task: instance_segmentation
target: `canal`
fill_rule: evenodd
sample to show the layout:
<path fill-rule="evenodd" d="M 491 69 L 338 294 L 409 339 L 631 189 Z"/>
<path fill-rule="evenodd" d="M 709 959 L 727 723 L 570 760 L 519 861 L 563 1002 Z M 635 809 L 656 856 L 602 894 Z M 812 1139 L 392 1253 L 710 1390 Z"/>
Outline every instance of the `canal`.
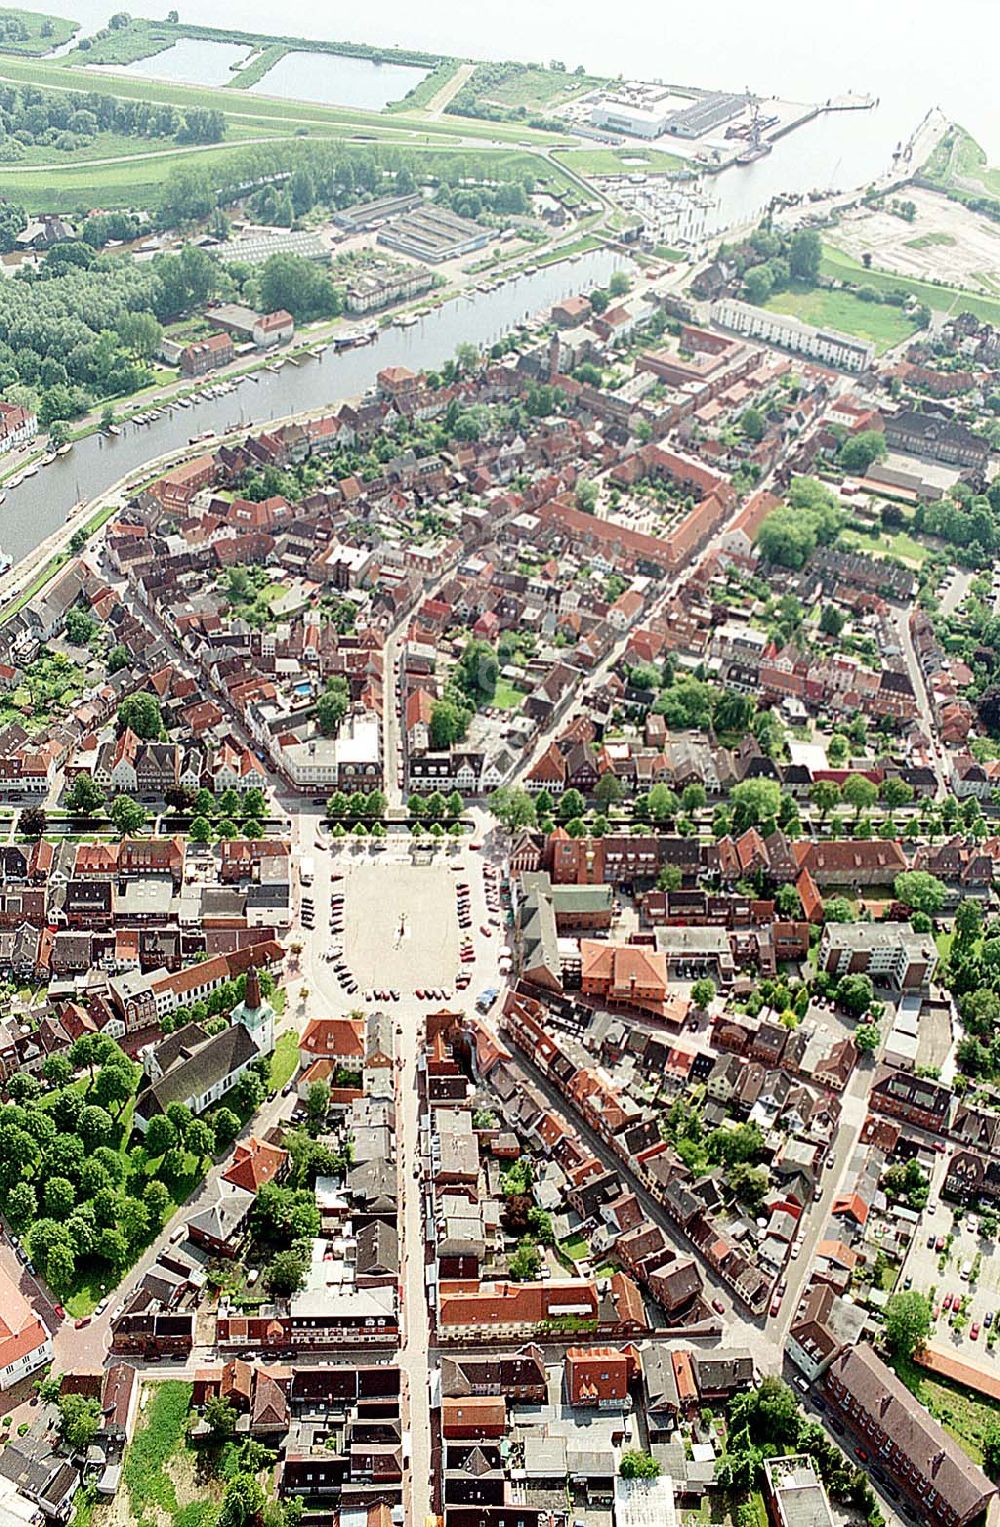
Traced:
<path fill-rule="evenodd" d="M 288 362 L 277 371 L 261 370 L 242 380 L 236 390 L 219 398 L 194 399 L 189 408 L 172 408 L 148 425 L 122 424 L 120 437 L 93 435 L 78 442 L 71 451 L 9 491 L 0 512 L 0 544 L 16 563 L 61 526 L 75 502 L 93 500 L 148 461 L 185 446 L 191 436 L 209 429 L 221 433 L 234 426 L 252 428 L 289 415 L 334 406 L 371 388 L 381 367 L 401 364 L 415 370 L 440 368 L 463 342 L 488 347 L 517 325 L 570 294 L 605 283 L 614 271 L 630 264 L 620 253 L 602 249 L 511 279 L 494 291 L 469 293 L 441 305 L 409 327 L 383 329 L 373 344 L 337 353 L 328 348 L 320 358 L 304 354 L 297 365 Z"/>

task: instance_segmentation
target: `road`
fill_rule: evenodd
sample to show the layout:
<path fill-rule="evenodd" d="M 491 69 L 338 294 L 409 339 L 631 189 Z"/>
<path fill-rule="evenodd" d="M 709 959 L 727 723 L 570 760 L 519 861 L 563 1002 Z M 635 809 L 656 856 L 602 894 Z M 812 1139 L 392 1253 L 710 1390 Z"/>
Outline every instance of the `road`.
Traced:
<path fill-rule="evenodd" d="M 468 62 L 460 65 L 450 78 L 445 82 L 433 97 L 426 108 L 428 119 L 439 120 L 456 96 L 475 71 L 476 63 Z"/>
<path fill-rule="evenodd" d="M 926 683 L 915 649 L 909 623 L 909 608 L 902 606 L 893 606 L 893 619 L 899 640 L 900 647 L 916 700 L 921 725 L 930 742 L 930 761 L 937 780 L 936 799 L 940 799 L 948 793 L 950 773 L 947 753 L 939 741 Z"/>

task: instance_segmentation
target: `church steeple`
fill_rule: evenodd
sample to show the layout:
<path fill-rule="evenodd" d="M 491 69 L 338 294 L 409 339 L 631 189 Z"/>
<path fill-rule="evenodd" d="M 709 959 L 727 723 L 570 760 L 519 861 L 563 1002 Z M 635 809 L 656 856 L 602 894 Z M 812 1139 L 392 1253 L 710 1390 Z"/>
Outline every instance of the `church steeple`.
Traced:
<path fill-rule="evenodd" d="M 261 992 L 260 977 L 257 968 L 252 965 L 247 970 L 244 999 L 231 1012 L 231 1023 L 241 1023 L 252 1036 L 261 1053 L 270 1054 L 274 1047 L 274 1009 Z"/>

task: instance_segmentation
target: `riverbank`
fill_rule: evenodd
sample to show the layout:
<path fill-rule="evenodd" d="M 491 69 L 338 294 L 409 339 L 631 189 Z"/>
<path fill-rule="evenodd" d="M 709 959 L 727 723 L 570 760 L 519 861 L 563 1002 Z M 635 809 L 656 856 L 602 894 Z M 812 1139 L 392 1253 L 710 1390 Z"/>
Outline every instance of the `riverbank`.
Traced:
<path fill-rule="evenodd" d="M 71 453 L 58 459 L 9 494 L 0 514 L 0 540 L 17 565 L 0 582 L 0 592 L 21 585 L 42 575 L 41 561 L 68 543 L 74 529 L 90 520 L 116 490 L 142 480 L 191 454 L 190 437 L 210 433 L 212 447 L 221 439 L 242 437 L 277 421 L 327 412 L 344 400 L 364 394 L 384 366 L 402 365 L 414 370 L 438 370 L 464 342 L 484 349 L 569 295 L 605 284 L 615 270 L 628 265 L 627 257 L 616 249 L 598 248 L 511 277 L 486 292 L 471 290 L 462 302 L 443 300 L 405 328 L 388 323 L 370 345 L 314 356 L 308 351 L 317 344 L 314 331 L 304 342 L 299 364 L 268 371 L 266 358 L 240 384 L 243 416 L 234 428 L 234 394 L 203 398 L 195 387 L 190 407 L 170 409 L 144 428 L 123 420 L 118 436 L 108 437 L 95 430 L 81 437 Z M 139 412 L 151 409 L 148 399 L 138 404 Z"/>

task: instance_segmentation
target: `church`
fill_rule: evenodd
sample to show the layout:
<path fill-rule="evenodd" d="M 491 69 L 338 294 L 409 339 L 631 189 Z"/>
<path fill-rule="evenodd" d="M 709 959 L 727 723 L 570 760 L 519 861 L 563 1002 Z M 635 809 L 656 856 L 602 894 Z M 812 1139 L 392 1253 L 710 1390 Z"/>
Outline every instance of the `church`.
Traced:
<path fill-rule="evenodd" d="M 244 999 L 231 1012 L 229 1026 L 216 1034 L 209 1034 L 201 1023 L 192 1022 L 139 1052 L 145 1075 L 136 1102 L 133 1125 L 144 1134 L 152 1117 L 165 1112 L 170 1103 L 181 1102 L 197 1116 L 222 1099 L 242 1074 L 260 1057 L 270 1055 L 274 1048 L 274 1008 L 261 993 L 259 973 L 252 965 L 247 973 Z"/>

